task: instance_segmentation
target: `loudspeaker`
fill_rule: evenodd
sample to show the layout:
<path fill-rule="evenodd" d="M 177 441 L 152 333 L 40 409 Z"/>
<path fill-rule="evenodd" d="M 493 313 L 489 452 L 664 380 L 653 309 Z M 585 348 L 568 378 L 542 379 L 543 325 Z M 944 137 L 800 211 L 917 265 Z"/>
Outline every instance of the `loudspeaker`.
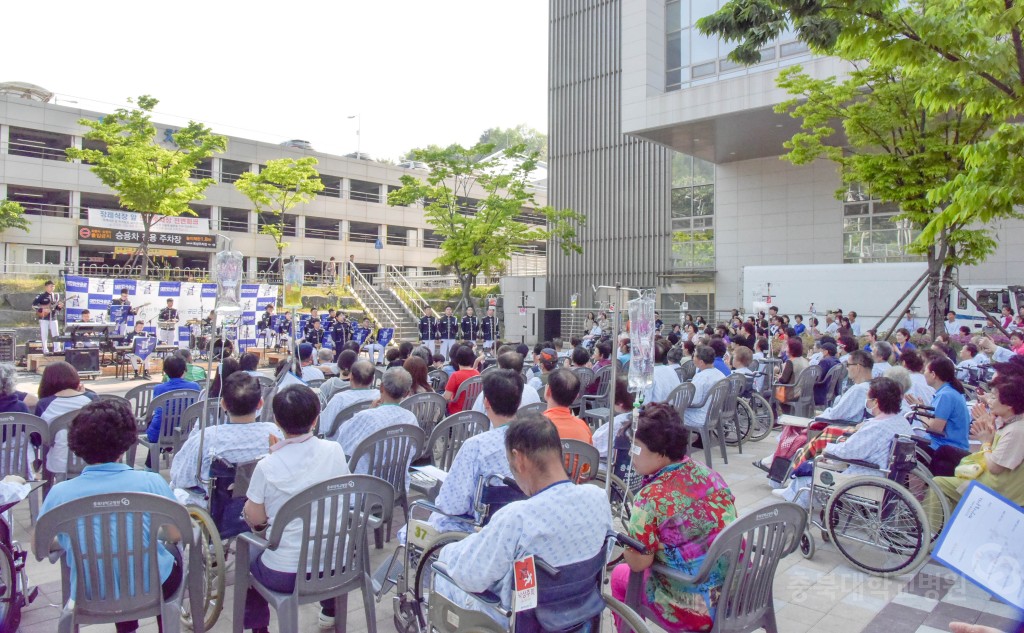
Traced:
<path fill-rule="evenodd" d="M 537 339 L 541 342 L 550 341 L 554 338 L 561 336 L 561 309 L 543 309 L 538 311 L 540 312 L 540 327 Z"/>
<path fill-rule="evenodd" d="M 99 348 L 65 348 L 65 360 L 80 372 L 99 372 Z"/>

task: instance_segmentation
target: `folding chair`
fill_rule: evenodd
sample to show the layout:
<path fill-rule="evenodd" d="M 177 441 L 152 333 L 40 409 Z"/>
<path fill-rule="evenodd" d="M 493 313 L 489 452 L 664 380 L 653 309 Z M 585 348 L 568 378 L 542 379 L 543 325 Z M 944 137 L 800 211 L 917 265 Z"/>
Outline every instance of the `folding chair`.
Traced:
<path fill-rule="evenodd" d="M 50 443 L 51 432 L 46 421 L 37 416 L 25 413 L 1 413 L 0 418 L 0 478 L 15 474 L 27 481 L 33 479 L 32 466 L 33 457 L 37 453 L 31 437 L 36 434 L 41 447 Z M 38 494 L 34 491 L 29 495 L 30 517 L 33 523 L 37 516 L 42 490 Z"/>
<path fill-rule="evenodd" d="M 474 376 L 461 383 L 453 398 L 453 401 L 459 401 L 460 397 L 464 396 L 462 410 L 467 411 L 471 410 L 474 403 L 477 397 L 482 391 L 483 387 L 481 376 Z"/>
<path fill-rule="evenodd" d="M 425 434 L 430 435 L 437 424 L 443 420 L 446 415 L 447 402 L 442 395 L 434 393 L 422 393 L 409 396 L 400 403 L 401 407 L 410 411 L 415 415 L 418 422 Z"/>

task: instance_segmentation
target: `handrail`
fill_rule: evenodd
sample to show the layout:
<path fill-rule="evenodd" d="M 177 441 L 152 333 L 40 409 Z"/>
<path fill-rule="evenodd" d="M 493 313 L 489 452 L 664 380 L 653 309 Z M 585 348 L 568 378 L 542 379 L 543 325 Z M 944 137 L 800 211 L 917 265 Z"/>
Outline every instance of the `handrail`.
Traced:
<path fill-rule="evenodd" d="M 409 281 L 399 269 L 392 265 L 387 265 L 386 270 L 388 280 L 393 280 L 396 299 L 400 302 L 413 318 L 417 318 L 419 311 L 429 304 Z"/>
<path fill-rule="evenodd" d="M 380 296 L 361 272 L 355 267 L 350 267 L 350 276 L 352 280 L 353 292 L 356 293 L 356 287 L 357 281 L 360 287 L 359 291 L 364 292 L 377 304 L 373 307 L 375 311 L 379 310 L 387 319 L 389 327 L 397 329 L 400 323 L 400 319 Z"/>

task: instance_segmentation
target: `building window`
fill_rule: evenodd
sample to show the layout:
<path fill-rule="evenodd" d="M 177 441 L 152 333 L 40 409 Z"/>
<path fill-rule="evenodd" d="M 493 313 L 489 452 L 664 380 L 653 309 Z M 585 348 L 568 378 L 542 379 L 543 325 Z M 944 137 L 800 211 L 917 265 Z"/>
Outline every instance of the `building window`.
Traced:
<path fill-rule="evenodd" d="M 33 264 L 59 265 L 61 262 L 61 250 L 33 248 L 28 248 L 26 251 L 26 264 Z"/>
<path fill-rule="evenodd" d="M 700 268 L 711 269 L 715 266 L 714 217 L 714 164 L 683 154 L 676 154 L 673 161 L 673 173 L 671 199 L 671 269 L 676 270 Z"/>
<path fill-rule="evenodd" d="M 900 212 L 898 205 L 881 201 L 871 196 L 866 187 L 854 184 L 850 186 L 844 198 L 843 207 L 843 263 L 899 262 L 923 261 L 923 256 L 906 252 L 908 247 L 920 233 L 907 219 L 896 219 Z"/>

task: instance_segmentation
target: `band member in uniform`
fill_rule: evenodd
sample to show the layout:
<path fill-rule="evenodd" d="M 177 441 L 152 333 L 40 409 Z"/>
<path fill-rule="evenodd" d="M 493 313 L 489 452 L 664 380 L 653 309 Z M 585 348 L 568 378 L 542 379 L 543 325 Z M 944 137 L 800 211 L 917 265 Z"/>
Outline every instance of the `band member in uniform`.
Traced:
<path fill-rule="evenodd" d="M 137 311 L 131 307 L 128 288 L 122 288 L 120 292 L 120 298 L 111 300 L 111 306 L 126 306 L 121 320 L 117 322 L 116 336 L 124 336 L 128 331 L 128 324 L 127 326 L 128 317 L 137 315 Z"/>
<path fill-rule="evenodd" d="M 146 337 L 149 335 L 144 330 L 145 325 L 143 321 L 139 320 L 135 322 L 133 330 L 125 335 L 125 345 L 132 345 L 135 338 Z"/>
<path fill-rule="evenodd" d="M 310 327 L 313 321 L 321 321 L 322 325 L 322 320 L 317 308 L 311 308 L 310 313 L 309 319 L 306 323 L 306 330 Z"/>
<path fill-rule="evenodd" d="M 312 344 L 317 351 L 321 348 L 325 331 L 322 325 L 322 321 L 317 317 L 311 317 L 304 329 L 303 338 L 299 341 Z"/>
<path fill-rule="evenodd" d="M 459 327 L 458 321 L 453 315 L 453 310 L 451 306 L 445 307 L 445 314 L 438 321 L 437 326 L 437 330 L 441 340 L 441 345 L 440 354 L 448 359 L 450 351 L 455 342 Z"/>
<path fill-rule="evenodd" d="M 420 318 L 418 329 L 419 329 L 420 341 L 421 346 L 426 347 L 433 355 L 434 351 L 434 338 L 437 332 L 437 319 L 435 318 L 431 307 L 428 305 L 424 307 L 424 316 Z"/>
<path fill-rule="evenodd" d="M 347 315 L 339 310 L 336 312 L 334 320 L 329 331 L 334 345 L 335 353 L 334 362 L 337 363 L 345 344 L 351 337 L 351 327 L 347 320 Z"/>
<path fill-rule="evenodd" d="M 264 340 L 264 347 L 274 347 L 276 343 L 276 332 L 274 328 L 275 324 L 274 305 L 269 303 L 265 308 L 265 312 L 261 319 L 259 325 L 260 332 Z"/>
<path fill-rule="evenodd" d="M 461 334 L 463 341 L 471 345 L 475 344 L 477 333 L 479 329 L 479 319 L 475 315 L 473 307 L 466 307 L 466 313 L 461 322 Z"/>
<path fill-rule="evenodd" d="M 374 329 L 368 317 L 363 319 L 362 328 L 370 332 L 364 341 L 364 348 L 368 353 L 370 361 L 375 365 L 383 365 L 385 358 L 385 350 L 383 346 L 379 344 L 377 337 L 378 336 L 379 328 Z"/>
<path fill-rule="evenodd" d="M 483 335 L 484 345 L 484 349 L 488 350 L 493 348 L 495 340 L 499 338 L 499 324 L 495 315 L 495 307 L 488 307 L 487 314 L 484 318 L 481 324 L 481 328 Z"/>
<path fill-rule="evenodd" d="M 33 301 L 32 307 L 36 312 L 39 322 L 43 354 L 48 353 L 48 338 L 56 339 L 58 335 L 58 313 L 62 308 L 62 304 L 53 291 L 55 286 L 53 280 L 47 280 L 44 285 L 44 292 L 38 295 Z M 58 344 L 54 339 L 54 352 Z"/>
<path fill-rule="evenodd" d="M 295 335 L 294 329 L 294 325 L 291 313 L 287 310 L 278 321 L 277 332 L 278 330 L 278 342 L 280 347 L 286 347 L 290 344 L 291 340 Z"/>
<path fill-rule="evenodd" d="M 168 329 L 158 325 L 158 338 L 160 344 L 177 346 L 177 323 L 179 319 L 178 312 L 173 306 L 174 299 L 168 298 L 166 301 L 167 306 L 158 313 L 158 321 L 174 324 Z"/>

